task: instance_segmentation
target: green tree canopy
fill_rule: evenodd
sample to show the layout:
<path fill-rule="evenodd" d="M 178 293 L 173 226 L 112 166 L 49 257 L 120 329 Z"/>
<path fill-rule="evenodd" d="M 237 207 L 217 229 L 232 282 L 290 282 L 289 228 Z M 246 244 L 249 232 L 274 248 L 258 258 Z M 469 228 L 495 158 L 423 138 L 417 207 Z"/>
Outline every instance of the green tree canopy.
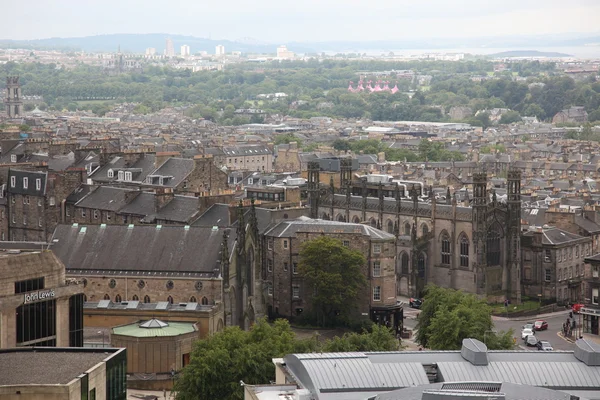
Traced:
<path fill-rule="evenodd" d="M 352 333 L 320 343 L 316 337 L 308 339 L 297 339 L 288 322 L 282 319 L 270 324 L 262 318 L 246 332 L 237 327 L 226 327 L 223 331 L 196 342 L 191 353 L 190 362 L 179 374 L 176 380 L 174 390 L 178 400 L 206 400 L 210 399 L 241 400 L 244 396 L 240 381 L 250 384 L 265 384 L 274 379 L 275 371 L 272 359 L 295 353 L 342 351 L 389 351 L 398 349 L 398 343 L 390 329 L 383 326 L 372 326 L 372 332 Z"/>
<path fill-rule="evenodd" d="M 317 322 L 323 326 L 337 323 L 347 317 L 355 309 L 359 295 L 367 283 L 362 268 L 366 262 L 365 258 L 359 251 L 350 249 L 344 246 L 341 241 L 327 236 L 322 236 L 303 243 L 299 255 L 298 273 L 304 278 L 305 287 L 308 292 L 314 290 L 314 294 L 309 296 L 312 307 L 317 316 Z"/>
<path fill-rule="evenodd" d="M 509 124 L 521 121 L 521 117 L 519 113 L 516 111 L 508 111 L 502 115 L 499 121 L 500 124 Z"/>
<path fill-rule="evenodd" d="M 286 133 L 284 134 L 280 134 L 276 136 L 275 135 L 274 143 L 275 145 L 284 144 L 288 144 L 291 142 L 296 142 L 298 143 L 298 147 L 302 147 L 302 140 L 296 137 L 294 134 L 290 133 Z"/>
<path fill-rule="evenodd" d="M 474 295 L 455 290 L 442 288 L 435 286 L 427 286 L 426 292 L 417 325 L 418 330 L 416 339 L 422 346 L 436 350 L 456 350 L 461 348 L 463 338 L 474 338 L 486 343 L 490 349 L 513 349 L 513 330 L 496 333 L 493 329 L 493 323 L 491 317 L 491 309 L 484 301 L 480 300 Z"/>

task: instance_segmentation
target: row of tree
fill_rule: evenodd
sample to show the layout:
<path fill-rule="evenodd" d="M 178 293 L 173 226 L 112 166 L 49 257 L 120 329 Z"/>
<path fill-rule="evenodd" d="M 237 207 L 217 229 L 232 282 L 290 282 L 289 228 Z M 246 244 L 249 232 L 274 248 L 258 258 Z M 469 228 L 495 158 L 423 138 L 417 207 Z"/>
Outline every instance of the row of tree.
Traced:
<path fill-rule="evenodd" d="M 240 400 L 244 398 L 241 381 L 247 384 L 266 384 L 275 378 L 275 368 L 272 360 L 289 354 L 313 352 L 383 351 L 399 350 L 399 342 L 387 327 L 373 325 L 372 330 L 359 333 L 347 333 L 329 340 L 320 341 L 318 335 L 305 339 L 298 339 L 286 320 L 280 319 L 271 324 L 263 319 L 258 321 L 247 332 L 237 327 L 227 327 L 222 331 L 195 343 L 190 359 L 190 363 L 181 372 L 177 378 L 174 389 L 177 400 L 217 399 L 230 400 Z"/>
<path fill-rule="evenodd" d="M 220 113 L 230 113 L 227 107 L 239 108 L 250 107 L 262 108 L 270 114 L 279 114 L 305 118 L 321 115 L 349 118 L 369 118 L 375 120 L 402 120 L 449 121 L 447 113 L 452 106 L 468 106 L 475 112 L 495 108 L 510 108 L 516 112 L 504 118 L 501 123 L 515 122 L 522 116 L 533 116 L 547 120 L 562 109 L 571 105 L 585 106 L 589 113 L 591 121 L 600 120 L 600 83 L 593 78 L 577 82 L 569 77 L 556 74 L 551 63 L 513 62 L 511 66 L 517 74 L 530 75 L 525 82 L 517 82 L 510 73 L 478 81 L 472 79 L 473 74 L 488 75 L 493 69 L 493 64 L 487 61 L 442 62 L 426 61 L 399 63 L 325 60 L 263 64 L 259 71 L 254 64 L 229 65 L 226 71 L 201 71 L 177 70 L 166 67 L 149 66 L 140 74 L 107 75 L 100 67 L 83 65 L 70 69 L 59 68 L 53 64 L 20 64 L 9 62 L 0 66 L 0 75 L 20 75 L 25 95 L 41 95 L 49 106 L 59 109 L 80 107 L 94 108 L 96 113 L 106 112 L 107 106 L 101 103 L 108 99 L 143 103 L 140 113 L 152 112 L 168 104 L 190 104 L 199 106 L 191 114 L 223 123 L 239 123 L 234 117 L 222 117 Z M 431 86 L 422 87 L 413 79 L 394 78 L 396 72 L 389 72 L 393 84 L 397 82 L 400 92 L 352 93 L 347 91 L 348 81 L 357 81 L 361 75 L 374 80 L 379 79 L 371 72 L 410 69 L 432 75 Z M 257 94 L 283 92 L 289 96 L 275 101 L 257 99 Z M 488 123 L 476 117 L 469 122 L 484 126 Z"/>
<path fill-rule="evenodd" d="M 464 155 L 459 152 L 446 149 L 444 143 L 438 142 L 432 142 L 425 139 L 420 141 L 417 151 L 391 148 L 385 143 L 375 139 L 359 140 L 355 141 L 342 139 L 337 139 L 331 144 L 337 151 L 346 151 L 350 150 L 355 153 L 372 154 L 384 153 L 387 161 L 405 161 L 409 162 L 422 161 L 464 161 Z"/>

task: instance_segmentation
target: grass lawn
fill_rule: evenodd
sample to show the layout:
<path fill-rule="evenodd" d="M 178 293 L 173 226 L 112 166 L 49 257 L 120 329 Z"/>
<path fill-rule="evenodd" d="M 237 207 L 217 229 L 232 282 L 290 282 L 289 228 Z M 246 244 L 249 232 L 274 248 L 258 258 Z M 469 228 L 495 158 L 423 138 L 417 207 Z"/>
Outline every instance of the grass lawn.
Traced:
<path fill-rule="evenodd" d="M 490 307 L 492 307 L 492 313 L 497 314 L 502 314 L 508 312 L 509 314 L 515 312 L 525 310 L 530 310 L 539 308 L 540 304 L 539 301 L 527 300 L 529 301 L 525 301 L 518 305 L 514 304 L 510 304 L 506 310 L 503 304 L 490 304 Z"/>

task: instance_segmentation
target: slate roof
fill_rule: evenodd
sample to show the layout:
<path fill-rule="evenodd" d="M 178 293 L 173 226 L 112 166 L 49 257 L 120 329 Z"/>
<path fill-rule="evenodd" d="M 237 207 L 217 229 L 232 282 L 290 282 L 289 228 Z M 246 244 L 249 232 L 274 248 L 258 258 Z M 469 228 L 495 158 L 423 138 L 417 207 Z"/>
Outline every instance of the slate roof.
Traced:
<path fill-rule="evenodd" d="M 574 220 L 576 225 L 578 225 L 580 228 L 589 233 L 599 233 L 600 231 L 600 225 L 593 221 L 580 215 L 576 215 Z"/>
<path fill-rule="evenodd" d="M 133 192 L 134 190 L 105 186 L 99 186 L 76 203 L 77 207 L 110 211 L 117 212 L 126 205 L 126 192 Z"/>
<path fill-rule="evenodd" d="M 576 242 L 587 238 L 559 229 L 560 228 L 550 227 L 552 228 L 543 229 L 542 244 L 545 245 L 561 245 L 566 244 L 572 242 Z M 532 235 L 534 232 L 526 232 L 525 235 Z"/>
<path fill-rule="evenodd" d="M 25 171 L 14 169 L 10 169 L 9 172 L 7 191 L 14 194 L 37 196 L 43 196 L 46 192 L 47 176 L 46 172 Z M 40 179 L 40 190 L 37 189 L 37 179 Z M 24 187 L 24 178 L 27 178 L 27 188 Z M 13 187 L 13 176 L 15 185 Z"/>
<path fill-rule="evenodd" d="M 224 230 L 208 228 L 173 226 L 153 226 L 87 225 L 66 225 L 62 224 L 57 226 L 53 235 L 51 249 L 64 264 L 69 271 L 95 271 L 100 274 L 115 273 L 125 273 L 122 271 L 138 271 L 142 273 L 162 274 L 166 273 L 176 276 L 218 276 L 220 272 L 220 253 Z M 233 235 L 229 234 L 229 249 L 233 248 Z"/>
<path fill-rule="evenodd" d="M 161 186 L 174 188 L 186 179 L 185 178 L 195 169 L 195 163 L 193 159 L 188 159 L 171 157 L 165 161 L 162 165 L 147 175 L 154 176 L 172 177 L 165 182 Z M 153 184 L 147 181 L 146 184 Z"/>
<path fill-rule="evenodd" d="M 314 232 L 337 233 L 342 233 L 353 234 L 358 233 L 366 236 L 370 236 L 372 240 L 394 240 L 395 236 L 391 234 L 372 227 L 368 225 L 316 219 L 312 219 L 307 217 L 300 217 L 293 220 L 285 220 L 280 222 L 265 232 L 265 235 L 277 237 L 293 237 L 299 232 Z"/>
<path fill-rule="evenodd" d="M 194 218 L 200 214 L 199 205 L 199 199 L 191 196 L 174 196 L 172 200 L 156 212 L 150 213 L 141 221 L 144 222 L 153 222 L 157 220 L 163 220 L 184 223 L 190 223 Z"/>
<path fill-rule="evenodd" d="M 265 155 L 273 153 L 268 147 L 264 145 L 243 145 L 239 146 L 224 146 L 222 149 L 224 154 L 228 156 L 248 156 Z"/>

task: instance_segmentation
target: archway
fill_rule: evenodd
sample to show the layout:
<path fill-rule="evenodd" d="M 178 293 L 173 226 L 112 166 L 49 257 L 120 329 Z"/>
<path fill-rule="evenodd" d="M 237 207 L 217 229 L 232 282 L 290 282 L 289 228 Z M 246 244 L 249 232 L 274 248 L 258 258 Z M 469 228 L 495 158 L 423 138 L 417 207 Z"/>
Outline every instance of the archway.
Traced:
<path fill-rule="evenodd" d="M 370 218 L 369 223 L 371 227 L 375 228 L 377 227 L 377 223 L 375 219 L 374 218 Z"/>
<path fill-rule="evenodd" d="M 352 219 L 352 222 L 357 224 L 360 223 L 360 220 L 358 216 L 354 216 Z"/>
<path fill-rule="evenodd" d="M 337 219 L 338 222 L 346 222 L 345 219 L 345 218 L 342 214 L 338 214 Z"/>

